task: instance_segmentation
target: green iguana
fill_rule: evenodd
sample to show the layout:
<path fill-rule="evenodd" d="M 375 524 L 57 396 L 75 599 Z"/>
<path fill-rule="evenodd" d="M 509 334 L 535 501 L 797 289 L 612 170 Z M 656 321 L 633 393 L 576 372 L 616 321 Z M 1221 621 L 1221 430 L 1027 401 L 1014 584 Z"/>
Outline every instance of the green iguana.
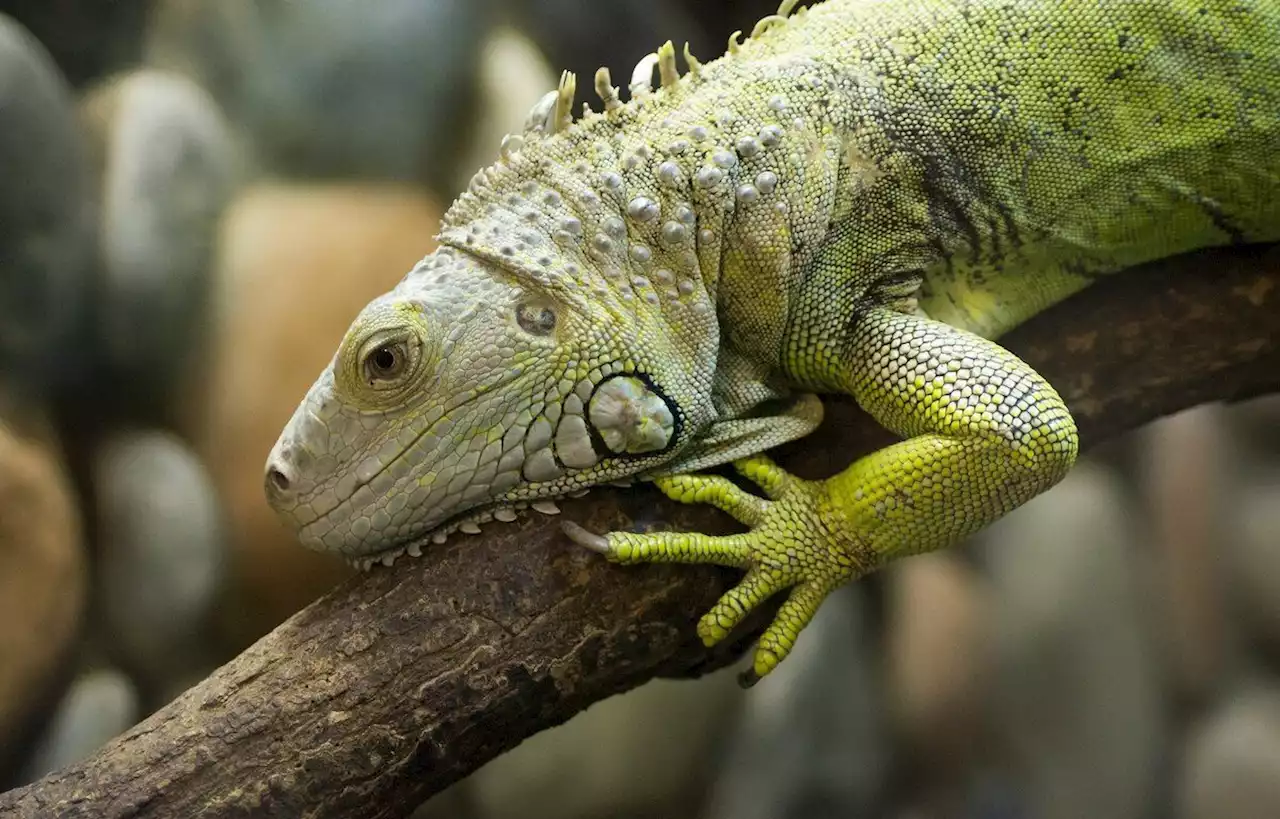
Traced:
<path fill-rule="evenodd" d="M 265 485 L 270 502 L 306 545 L 367 567 L 529 507 L 554 513 L 553 499 L 619 480 L 648 479 L 679 502 L 715 504 L 749 530 L 723 537 L 677 532 L 595 534 L 566 523 L 568 537 L 618 562 L 710 562 L 748 570 L 697 627 L 707 645 L 723 638 L 748 611 L 778 591 L 790 592 L 757 646 L 747 685 L 777 666 L 829 591 L 898 557 L 953 545 L 1061 480 L 1077 456 L 1077 429 L 1061 397 L 1034 370 L 990 340 L 1109 272 L 1204 246 L 1280 239 L 1280 0 L 826 0 L 806 9 L 788 0 L 741 42 L 735 33 L 724 57 L 701 65 L 685 47 L 683 77 L 670 41 L 637 65 L 625 104 L 603 68 L 594 79 L 604 110 L 572 117 L 576 79 L 567 73 L 446 213 L 436 250 L 358 316 L 270 454 Z M 822 413 L 817 393 L 846 393 L 902 440 L 819 482 L 793 478 L 760 453 L 813 431 Z M 730 462 L 763 491 L 764 498 L 703 470 Z"/>

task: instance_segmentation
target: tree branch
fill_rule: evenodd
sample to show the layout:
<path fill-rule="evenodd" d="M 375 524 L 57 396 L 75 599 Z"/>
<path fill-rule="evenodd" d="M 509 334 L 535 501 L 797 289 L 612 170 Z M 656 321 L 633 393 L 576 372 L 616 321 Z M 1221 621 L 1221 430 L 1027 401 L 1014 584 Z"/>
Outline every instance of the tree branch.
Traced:
<path fill-rule="evenodd" d="M 712 567 L 670 566 L 617 567 L 567 543 L 554 520 L 539 518 L 489 528 L 482 537 L 458 537 L 429 555 L 356 578 L 309 606 L 201 683 L 90 758 L 0 797 L 0 817 L 199 817 L 226 816 L 403 817 L 419 803 L 537 731 L 557 724 L 594 702 L 658 676 L 695 675 L 735 660 L 765 621 L 760 616 L 731 644 L 707 653 L 695 637 L 694 622 L 736 580 L 737 573 Z M 1280 248 L 1199 253 L 1111 278 L 1020 328 L 1004 341 L 1054 382 L 1075 411 L 1086 446 L 1182 408 L 1209 400 L 1234 400 L 1280 389 Z M 634 491 L 601 490 L 564 506 L 566 515 L 598 531 L 665 520 L 674 526 L 729 532 L 727 518 L 707 508 L 677 506 L 648 488 Z M 790 446 L 781 460 L 804 475 L 828 475 L 890 438 L 847 402 L 833 401 L 819 439 Z"/>

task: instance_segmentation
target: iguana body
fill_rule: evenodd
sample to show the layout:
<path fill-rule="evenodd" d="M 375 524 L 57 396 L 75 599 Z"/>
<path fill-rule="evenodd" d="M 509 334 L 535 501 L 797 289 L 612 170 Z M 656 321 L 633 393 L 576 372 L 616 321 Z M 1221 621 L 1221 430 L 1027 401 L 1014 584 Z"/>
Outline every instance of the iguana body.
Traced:
<path fill-rule="evenodd" d="M 748 525 L 748 532 L 719 538 L 692 533 L 591 533 L 567 524 L 571 537 L 617 560 L 707 561 L 749 570 L 698 627 L 708 644 L 724 636 L 749 609 L 779 590 L 790 594 L 757 648 L 752 679 L 777 665 L 829 590 L 896 557 L 951 545 L 1056 483 L 1076 459 L 1076 429 L 1061 397 L 1028 366 L 989 340 L 1110 271 L 1203 246 L 1280 238 L 1280 2 L 828 0 L 789 16 L 791 0 L 727 56 L 678 76 L 670 43 L 639 68 L 630 103 L 620 103 L 605 74 L 595 83 L 607 110 L 571 122 L 572 76 L 534 110 L 525 134 L 504 144 L 502 160 L 479 174 L 446 215 L 439 250 L 363 311 L 284 432 L 268 464 L 267 495 L 306 545 L 370 564 L 533 503 L 610 481 L 647 477 L 679 501 L 713 503 Z M 811 483 L 787 475 L 759 453 L 811 431 L 820 418 L 820 392 L 846 392 L 904 441 L 860 459 L 832 479 Z M 699 470 L 729 462 L 764 489 L 766 500 Z M 661 88 L 647 88 L 656 62 Z"/>

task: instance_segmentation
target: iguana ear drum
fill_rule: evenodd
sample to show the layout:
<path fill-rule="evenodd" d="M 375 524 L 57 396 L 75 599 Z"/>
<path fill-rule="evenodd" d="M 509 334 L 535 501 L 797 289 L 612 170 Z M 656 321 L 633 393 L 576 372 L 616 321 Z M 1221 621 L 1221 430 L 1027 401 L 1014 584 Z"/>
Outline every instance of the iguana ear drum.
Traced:
<path fill-rule="evenodd" d="M 671 444 L 677 430 L 677 408 L 645 379 L 636 374 L 618 374 L 602 382 L 593 393 L 588 408 L 588 418 L 595 432 L 612 453 L 638 455 L 661 451 Z"/>

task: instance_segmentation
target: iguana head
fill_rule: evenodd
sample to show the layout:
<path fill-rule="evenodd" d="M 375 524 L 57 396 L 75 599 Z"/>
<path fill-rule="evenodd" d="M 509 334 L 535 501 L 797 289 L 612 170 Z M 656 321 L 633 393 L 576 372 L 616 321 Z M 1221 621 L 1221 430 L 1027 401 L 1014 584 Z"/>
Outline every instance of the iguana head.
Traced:
<path fill-rule="evenodd" d="M 354 320 L 330 364 L 307 393 L 270 454 L 265 475 L 268 500 L 307 547 L 341 554 L 356 562 L 384 559 L 491 518 L 510 519 L 522 505 L 652 470 L 673 459 L 713 418 L 711 392 L 719 340 L 714 306 L 699 264 L 699 252 L 719 254 L 709 236 L 702 248 L 694 237 L 693 194 L 687 174 L 680 185 L 661 185 L 658 159 L 647 147 L 623 145 L 604 115 L 595 115 L 597 128 L 578 126 L 515 152 L 480 174 L 446 216 L 438 250 L 419 263 L 394 290 L 374 300 Z"/>

